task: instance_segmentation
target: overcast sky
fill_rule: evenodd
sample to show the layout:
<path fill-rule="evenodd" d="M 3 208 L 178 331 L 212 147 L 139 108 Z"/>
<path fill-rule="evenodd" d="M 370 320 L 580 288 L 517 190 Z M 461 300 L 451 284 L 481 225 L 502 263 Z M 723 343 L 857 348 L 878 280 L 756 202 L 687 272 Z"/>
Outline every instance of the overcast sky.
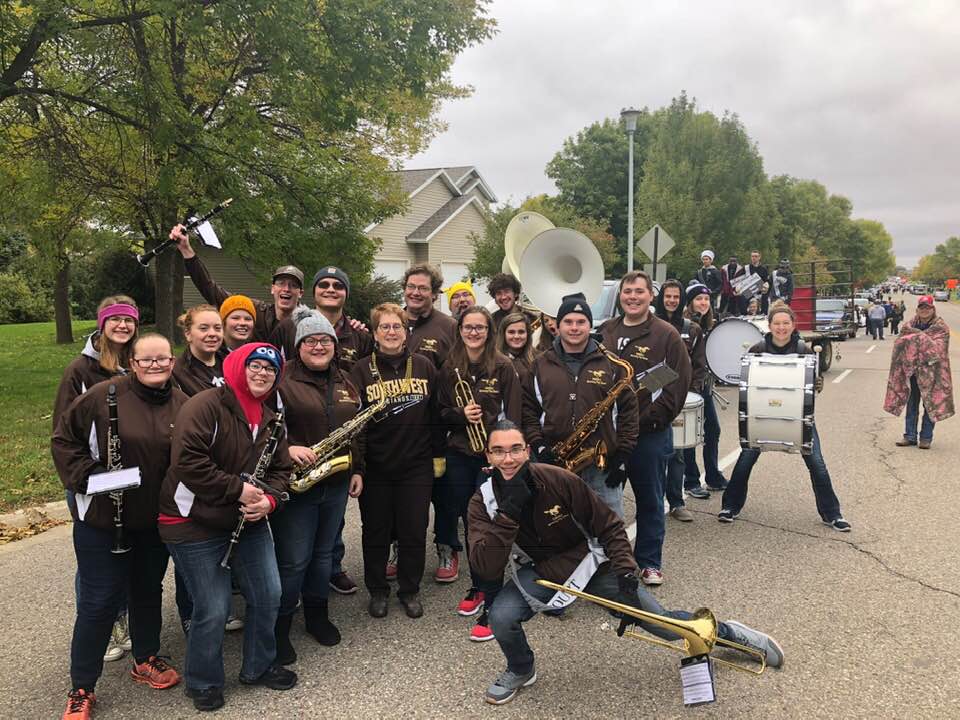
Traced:
<path fill-rule="evenodd" d="M 956 2 L 874 0 L 683 2 L 659 0 L 496 0 L 489 6 L 500 27 L 497 37 L 460 55 L 452 71 L 455 82 L 475 87 L 472 97 L 444 105 L 441 116 L 450 126 L 424 153 L 407 163 L 408 167 L 477 165 L 501 200 L 521 201 L 526 195 L 556 191 L 543 169 L 567 137 L 598 119 L 617 116 L 623 106 L 658 108 L 685 89 L 702 110 L 737 112 L 758 147 L 769 175 L 784 174 L 821 181 L 830 192 L 847 196 L 854 203 L 854 216 L 880 220 L 892 235 L 898 262 L 909 267 L 950 235 L 960 235 L 960 5 Z"/>

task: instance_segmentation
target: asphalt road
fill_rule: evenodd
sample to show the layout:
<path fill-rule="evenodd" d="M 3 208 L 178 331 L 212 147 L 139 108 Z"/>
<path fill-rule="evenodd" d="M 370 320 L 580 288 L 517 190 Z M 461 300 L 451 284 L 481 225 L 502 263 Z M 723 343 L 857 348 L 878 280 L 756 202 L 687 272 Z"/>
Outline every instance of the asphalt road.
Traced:
<path fill-rule="evenodd" d="M 718 524 L 719 497 L 687 501 L 697 520 L 689 525 L 669 520 L 664 556 L 665 584 L 655 593 L 667 607 L 709 606 L 722 618 L 738 619 L 773 634 L 785 648 L 786 666 L 757 677 L 720 667 L 717 673 L 718 703 L 685 710 L 680 699 L 679 655 L 615 635 L 612 623 L 601 609 L 578 603 L 565 619 L 536 618 L 526 626 L 538 659 L 538 682 L 499 709 L 483 704 L 482 692 L 504 665 L 496 642 L 477 645 L 466 641 L 471 622 L 453 611 L 468 582 L 443 587 L 424 581 L 425 618 L 410 621 L 396 603 L 386 620 L 373 620 L 365 613 L 366 594 L 332 598 L 332 615 L 345 640 L 335 649 L 318 647 L 295 623 L 300 685 L 285 694 L 238 685 L 239 632 L 227 635 L 227 704 L 218 718 L 347 717 L 488 718 L 618 717 L 939 718 L 960 716 L 960 672 L 953 653 L 960 645 L 960 546 L 955 494 L 960 422 L 950 419 L 937 427 L 931 451 L 894 447 L 904 423 L 881 410 L 892 340 L 877 342 L 861 337 L 838 345 L 843 358 L 834 362 L 817 405 L 817 422 L 828 467 L 853 533 L 840 534 L 818 522 L 807 472 L 799 456 L 764 454 L 753 472 L 749 502 L 734 525 Z M 0 548 L 0 616 L 4 620 L 0 654 L 0 718 L 59 718 L 69 689 L 68 658 L 74 611 L 72 550 L 69 527 L 64 527 Z M 128 660 L 108 664 L 98 687 L 97 718 L 178 718 L 198 715 L 179 689 L 156 691 L 130 681 Z M 185 647 L 173 607 L 172 586 L 165 602 L 164 651 L 180 664 Z M 347 521 L 348 570 L 361 578 L 358 510 L 352 501 Z M 721 458 L 736 450 L 736 405 L 722 412 Z M 960 329 L 960 307 L 937 305 L 952 327 Z M 952 365 L 960 369 L 955 332 Z M 436 565 L 431 552 L 427 565 L 428 577 Z"/>

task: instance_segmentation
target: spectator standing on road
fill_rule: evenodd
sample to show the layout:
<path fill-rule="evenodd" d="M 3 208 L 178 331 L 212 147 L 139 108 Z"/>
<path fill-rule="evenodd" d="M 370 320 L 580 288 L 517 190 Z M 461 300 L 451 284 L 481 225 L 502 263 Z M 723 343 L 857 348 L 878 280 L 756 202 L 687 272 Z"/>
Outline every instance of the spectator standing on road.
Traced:
<path fill-rule="evenodd" d="M 883 305 L 879 302 L 870 307 L 868 314 L 868 322 L 870 325 L 872 336 L 874 340 L 884 340 L 883 332 L 886 319 L 886 312 Z"/>
<path fill-rule="evenodd" d="M 937 315 L 932 296 L 924 295 L 919 298 L 916 316 L 906 323 L 894 345 L 884 405 L 884 410 L 897 416 L 906 406 L 904 437 L 895 444 L 900 447 L 915 445 L 922 449 L 930 449 L 935 423 L 951 417 L 954 413 L 952 382 L 949 358 L 949 346 L 950 330 L 945 321 Z M 924 411 L 919 437 L 917 433 L 919 405 L 922 398 Z"/>
<path fill-rule="evenodd" d="M 890 330 L 892 335 L 899 335 L 899 325 L 903 320 L 905 312 L 905 306 L 902 301 L 898 303 L 892 303 L 892 312 L 889 320 L 890 324 Z"/>

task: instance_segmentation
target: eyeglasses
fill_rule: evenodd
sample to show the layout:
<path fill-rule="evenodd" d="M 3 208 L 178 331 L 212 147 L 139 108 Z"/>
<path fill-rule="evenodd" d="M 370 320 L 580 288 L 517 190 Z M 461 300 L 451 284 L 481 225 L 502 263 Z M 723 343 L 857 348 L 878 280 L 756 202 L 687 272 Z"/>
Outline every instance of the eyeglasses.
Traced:
<path fill-rule="evenodd" d="M 404 330 L 404 326 L 398 323 L 392 324 L 383 323 L 378 325 L 376 328 L 382 332 L 390 332 L 388 331 L 400 332 Z"/>
<path fill-rule="evenodd" d="M 344 284 L 338 281 L 328 281 L 322 280 L 317 283 L 316 287 L 323 290 L 331 289 L 338 291 L 344 291 L 346 288 Z"/>
<path fill-rule="evenodd" d="M 254 362 L 246 366 L 248 371 L 252 374 L 265 374 L 275 376 L 278 372 L 276 367 L 270 364 L 265 364 Z"/>
<path fill-rule="evenodd" d="M 323 336 L 321 337 L 308 337 L 302 340 L 302 344 L 309 348 L 313 348 L 319 344 L 323 348 L 330 348 L 334 343 L 333 339 L 328 336 Z"/>
<path fill-rule="evenodd" d="M 475 334 L 479 335 L 484 334 L 488 331 L 488 327 L 485 325 L 462 325 L 462 331 L 466 334 Z"/>
<path fill-rule="evenodd" d="M 497 461 L 502 461 L 509 454 L 514 459 L 521 459 L 528 448 L 522 445 L 517 445 L 505 450 L 501 448 L 494 448 L 487 451 L 491 458 Z"/>
<path fill-rule="evenodd" d="M 172 357 L 166 356 L 161 357 L 151 358 L 133 358 L 133 360 L 140 368 L 145 369 L 149 368 L 155 364 L 161 369 L 169 367 L 173 359 Z"/>
<path fill-rule="evenodd" d="M 133 318 L 128 316 L 111 316 L 106 319 L 106 322 L 115 325 L 136 325 L 137 321 Z"/>
<path fill-rule="evenodd" d="M 405 284 L 405 290 L 409 292 L 418 292 L 422 294 L 428 294 L 432 292 L 432 288 L 430 286 L 420 285 L 416 285 L 411 283 Z"/>

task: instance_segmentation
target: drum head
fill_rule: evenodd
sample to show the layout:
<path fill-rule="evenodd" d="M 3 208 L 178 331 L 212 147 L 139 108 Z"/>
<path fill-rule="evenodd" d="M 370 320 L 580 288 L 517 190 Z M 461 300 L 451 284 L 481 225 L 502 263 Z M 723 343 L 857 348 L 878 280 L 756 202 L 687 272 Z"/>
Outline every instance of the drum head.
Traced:
<path fill-rule="evenodd" d="M 752 345 L 763 340 L 764 334 L 752 323 L 739 318 L 727 318 L 716 325 L 708 335 L 705 346 L 707 367 L 719 383 L 727 385 L 738 385 L 740 380 L 741 360 Z"/>

